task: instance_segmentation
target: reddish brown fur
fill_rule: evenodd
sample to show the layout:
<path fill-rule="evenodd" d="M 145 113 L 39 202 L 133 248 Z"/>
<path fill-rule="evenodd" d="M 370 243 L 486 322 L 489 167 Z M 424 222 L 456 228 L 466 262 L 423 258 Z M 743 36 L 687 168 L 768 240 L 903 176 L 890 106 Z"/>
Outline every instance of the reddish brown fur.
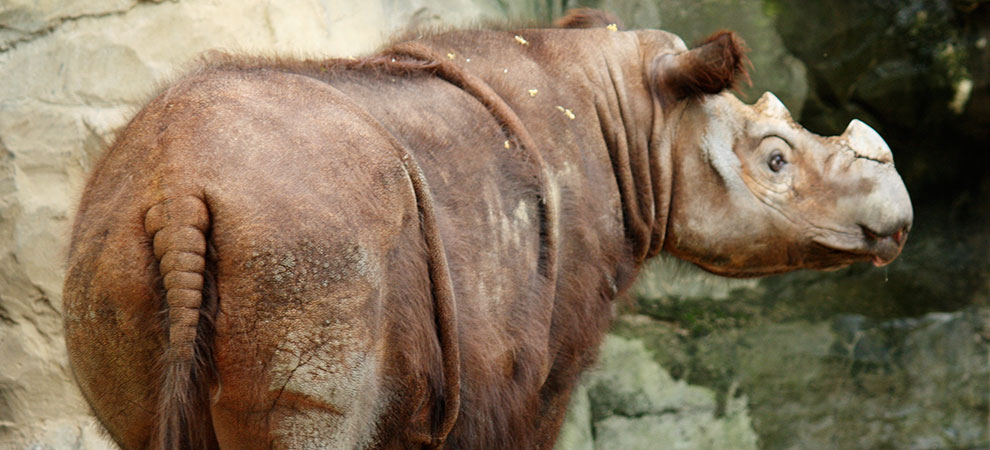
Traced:
<path fill-rule="evenodd" d="M 567 15 L 557 20 L 554 25 L 559 28 L 596 28 L 605 27 L 609 25 L 615 25 L 618 30 L 623 29 L 621 20 L 617 17 L 607 12 L 588 8 L 577 8 L 569 11 Z"/>

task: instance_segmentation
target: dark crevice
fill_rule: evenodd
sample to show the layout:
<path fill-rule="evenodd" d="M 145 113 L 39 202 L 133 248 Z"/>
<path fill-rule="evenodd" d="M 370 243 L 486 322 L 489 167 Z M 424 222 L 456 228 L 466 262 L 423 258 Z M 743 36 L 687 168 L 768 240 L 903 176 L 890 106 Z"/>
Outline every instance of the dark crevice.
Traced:
<path fill-rule="evenodd" d="M 854 158 L 861 159 L 862 159 L 874 162 L 880 164 L 888 164 L 888 162 L 883 161 L 873 158 L 856 153 Z"/>
<path fill-rule="evenodd" d="M 126 14 L 143 2 L 136 2 L 126 9 L 97 13 L 81 14 L 73 16 L 57 17 L 43 27 L 33 31 L 26 31 L 0 24 L 0 30 L 11 30 L 26 33 L 22 36 L 5 43 L 0 43 L 0 53 L 16 50 L 19 45 L 50 35 L 67 23 L 70 23 L 85 19 L 98 19 Z"/>
<path fill-rule="evenodd" d="M 4 306 L 4 302 L 1 296 L 0 299 L 0 323 L 12 326 L 18 323 L 12 317 L 10 313 Z"/>

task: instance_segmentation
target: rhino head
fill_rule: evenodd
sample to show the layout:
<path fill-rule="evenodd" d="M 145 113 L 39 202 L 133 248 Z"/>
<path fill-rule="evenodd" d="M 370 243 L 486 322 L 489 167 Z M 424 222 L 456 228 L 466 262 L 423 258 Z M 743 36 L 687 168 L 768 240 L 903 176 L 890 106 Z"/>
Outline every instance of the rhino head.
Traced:
<path fill-rule="evenodd" d="M 724 74 L 726 66 L 741 67 L 742 58 L 727 62 L 723 59 L 733 53 L 731 39 L 715 39 L 699 48 L 658 58 L 659 78 L 673 85 L 674 98 L 667 100 L 666 115 L 673 121 L 671 150 L 673 170 L 671 195 L 664 250 L 715 274 L 743 277 L 767 275 L 802 268 L 832 270 L 857 261 L 871 261 L 878 266 L 887 265 L 900 254 L 913 221 L 912 205 L 906 187 L 895 168 L 891 151 L 879 134 L 860 120 L 853 120 L 841 136 L 825 137 L 811 133 L 793 120 L 785 106 L 771 93 L 765 93 L 754 105 L 747 105 L 723 90 L 734 81 L 730 77 L 719 87 L 718 76 L 706 78 L 712 85 L 701 89 L 677 89 L 678 83 L 697 84 L 686 71 L 699 71 L 698 62 L 716 65 Z"/>

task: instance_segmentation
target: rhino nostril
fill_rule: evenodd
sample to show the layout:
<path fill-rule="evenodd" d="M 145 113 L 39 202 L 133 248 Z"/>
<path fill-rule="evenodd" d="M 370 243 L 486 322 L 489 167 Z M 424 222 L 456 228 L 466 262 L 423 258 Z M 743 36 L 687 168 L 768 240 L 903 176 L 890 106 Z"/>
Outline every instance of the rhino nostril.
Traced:
<path fill-rule="evenodd" d="M 894 233 L 892 237 L 897 244 L 902 244 L 906 238 L 909 230 L 907 226 L 903 226 Z"/>
<path fill-rule="evenodd" d="M 865 237 L 870 240 L 877 240 L 881 239 L 880 234 L 874 231 L 865 225 L 859 224 L 862 232 Z"/>

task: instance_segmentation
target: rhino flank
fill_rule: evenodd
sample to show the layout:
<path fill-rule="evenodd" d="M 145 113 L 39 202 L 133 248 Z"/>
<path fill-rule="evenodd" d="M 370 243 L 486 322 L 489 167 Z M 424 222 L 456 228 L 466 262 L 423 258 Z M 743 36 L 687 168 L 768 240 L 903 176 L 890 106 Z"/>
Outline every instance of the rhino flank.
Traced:
<path fill-rule="evenodd" d="M 73 232 L 64 300 L 67 347 L 76 381 L 110 436 L 123 448 L 418 448 L 505 449 L 552 448 L 578 374 L 591 363 L 610 318 L 610 302 L 630 285 L 645 259 L 664 251 L 719 275 L 752 277 L 804 268 L 835 269 L 860 260 L 886 265 L 899 255 L 912 221 L 911 203 L 885 143 L 869 126 L 854 120 L 840 137 L 819 137 L 796 124 L 772 93 L 747 106 L 725 91 L 746 77 L 744 47 L 734 34 L 722 31 L 691 51 L 671 33 L 653 30 L 619 31 L 605 14 L 585 10 L 565 18 L 558 29 L 452 31 L 393 44 L 362 59 L 282 60 L 218 56 L 164 90 L 129 122 L 93 172 L 82 197 Z"/>

